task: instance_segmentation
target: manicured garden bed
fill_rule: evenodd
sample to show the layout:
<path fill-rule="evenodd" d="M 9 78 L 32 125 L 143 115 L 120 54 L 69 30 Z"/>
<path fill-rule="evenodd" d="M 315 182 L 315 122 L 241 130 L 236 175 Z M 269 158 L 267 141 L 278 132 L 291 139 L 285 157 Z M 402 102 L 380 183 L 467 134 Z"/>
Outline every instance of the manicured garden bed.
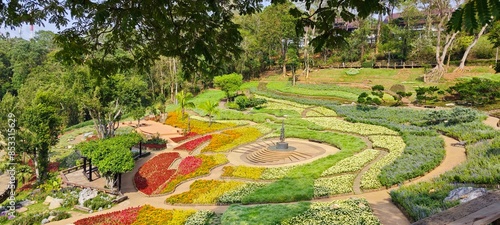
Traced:
<path fill-rule="evenodd" d="M 179 153 L 175 152 L 169 152 L 160 154 L 151 159 L 139 168 L 134 177 L 134 181 L 137 189 L 145 194 L 150 195 L 154 193 L 157 189 L 174 175 L 175 170 L 168 169 L 170 165 L 174 161 L 180 157 Z"/>
<path fill-rule="evenodd" d="M 173 191 L 177 185 L 187 180 L 209 174 L 211 169 L 228 162 L 226 156 L 221 154 L 217 154 L 215 155 L 199 155 L 192 157 L 188 157 L 181 161 L 180 167 L 178 171 L 172 176 L 170 180 L 163 185 L 162 185 L 160 193 L 168 193 Z M 200 159 L 201 161 L 201 165 L 198 164 Z"/>
<path fill-rule="evenodd" d="M 190 152 L 191 152 L 197 148 L 197 147 L 213 138 L 212 137 L 212 135 L 206 135 L 199 138 L 194 139 L 174 148 L 174 150 L 184 150 Z"/>
<path fill-rule="evenodd" d="M 145 205 L 143 206 L 130 208 L 123 210 L 99 215 L 78 220 L 73 224 L 78 225 L 132 225 L 167 224 L 171 225 L 198 224 L 205 224 L 214 213 L 206 213 L 205 211 L 185 210 L 171 210 L 155 208 L 149 205 Z"/>

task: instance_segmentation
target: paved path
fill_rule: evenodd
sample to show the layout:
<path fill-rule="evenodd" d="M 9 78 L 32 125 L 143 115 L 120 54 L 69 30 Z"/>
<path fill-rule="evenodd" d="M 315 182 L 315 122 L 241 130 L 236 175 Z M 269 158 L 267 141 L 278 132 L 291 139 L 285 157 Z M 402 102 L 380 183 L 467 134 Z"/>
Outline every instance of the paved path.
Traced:
<path fill-rule="evenodd" d="M 212 210 L 218 213 L 223 213 L 229 206 L 217 206 L 213 205 L 201 206 L 178 206 L 168 205 L 163 202 L 169 195 L 152 197 L 148 197 L 136 190 L 133 184 L 133 177 L 138 168 L 150 159 L 161 152 L 170 151 L 171 149 L 161 151 L 156 152 L 145 158 L 140 159 L 136 164 L 134 170 L 123 175 L 123 193 L 129 197 L 129 199 L 112 208 L 91 214 L 80 213 L 72 212 L 72 217 L 67 219 L 50 223 L 48 224 L 61 225 L 70 224 L 77 220 L 88 217 L 125 209 L 131 207 L 148 204 L 158 208 L 171 209 L 185 209 L 208 210 Z M 411 224 L 404 214 L 391 202 L 389 191 L 395 189 L 396 187 L 389 189 L 344 196 L 339 196 L 316 200 L 311 200 L 314 202 L 322 202 L 348 198 L 353 197 L 364 198 L 368 201 L 376 216 L 381 220 L 382 224 L 393 225 L 406 225 Z M 445 148 L 446 154 L 444 159 L 440 165 L 430 172 L 423 176 L 406 183 L 403 185 L 413 184 L 418 182 L 430 180 L 459 165 L 466 160 L 465 149 L 461 147 L 450 146 L 453 143 L 459 142 L 457 140 L 441 135 L 445 142 Z M 199 178 L 202 179 L 219 179 L 222 173 L 222 165 L 213 170 L 211 174 L 207 177 Z M 175 192 L 170 195 L 181 193 L 189 190 L 189 186 L 194 180 L 182 184 L 176 188 Z M 489 118 L 485 123 L 490 126 L 495 127 L 498 120 Z"/>

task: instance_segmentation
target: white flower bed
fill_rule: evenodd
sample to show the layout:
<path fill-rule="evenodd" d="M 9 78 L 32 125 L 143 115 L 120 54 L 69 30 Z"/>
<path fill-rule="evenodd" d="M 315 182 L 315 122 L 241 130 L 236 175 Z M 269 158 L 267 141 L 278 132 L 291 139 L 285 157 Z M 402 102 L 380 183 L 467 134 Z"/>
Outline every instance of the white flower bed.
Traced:
<path fill-rule="evenodd" d="M 309 110 L 308 112 L 307 110 L 306 117 L 323 117 L 324 115 L 319 113 L 319 112 L 313 110 Z"/>
<path fill-rule="evenodd" d="M 280 179 L 285 177 L 290 170 L 296 167 L 297 166 L 287 166 L 283 167 L 274 167 L 266 168 L 263 172 L 261 176 L 261 179 L 268 180 Z"/>
<path fill-rule="evenodd" d="M 211 217 L 215 214 L 213 211 L 201 210 L 203 211 L 198 211 L 187 218 L 185 225 L 203 225 L 207 224 L 210 218 Z"/>
<path fill-rule="evenodd" d="M 235 203 L 240 203 L 242 199 L 242 198 L 260 188 L 266 185 L 265 183 L 260 183 L 250 182 L 252 183 L 247 183 L 231 191 L 225 193 L 220 197 L 218 198 L 217 202 L 220 203 L 228 204 Z"/>
<path fill-rule="evenodd" d="M 334 177 L 328 178 L 319 178 L 314 181 L 314 197 L 320 197 L 353 192 L 353 184 L 355 175 L 351 174 L 345 174 L 347 175 L 342 175 Z"/>
<path fill-rule="evenodd" d="M 316 225 L 323 224 L 354 225 L 362 224 L 367 225 L 380 225 L 380 221 L 373 213 L 368 203 L 365 199 L 348 199 L 346 200 L 342 200 L 332 201 L 331 203 L 325 202 L 315 202 L 311 204 L 310 209 L 299 215 L 281 222 L 282 225 Z"/>
<path fill-rule="evenodd" d="M 323 107 L 317 107 L 313 108 L 313 110 L 325 116 L 337 116 L 336 112 L 330 109 Z"/>
<path fill-rule="evenodd" d="M 282 103 L 271 101 L 266 102 L 268 103 L 263 104 L 263 107 L 267 108 L 265 109 L 282 110 L 280 109 L 292 110 L 298 112 L 300 115 L 304 109 L 304 108 L 297 107 L 290 105 Z"/>
<path fill-rule="evenodd" d="M 363 168 L 363 166 L 377 157 L 380 152 L 376 150 L 371 149 L 367 149 L 367 150 L 355 155 L 342 160 L 322 173 L 322 176 L 326 176 L 331 175 L 348 172 L 352 172 L 357 171 Z"/>
<path fill-rule="evenodd" d="M 389 129 L 385 127 L 367 124 L 359 123 L 353 123 L 345 121 L 335 118 L 306 118 L 306 120 L 316 123 L 318 125 L 328 129 L 332 129 L 347 132 L 355 133 L 363 135 L 373 135 L 382 134 L 395 135 L 399 135 L 398 132 Z"/>
<path fill-rule="evenodd" d="M 401 155 L 405 147 L 405 143 L 401 137 L 393 136 L 386 136 L 376 135 L 369 137 L 372 142 L 374 147 L 379 147 L 388 149 L 390 152 L 384 157 L 380 160 L 373 164 L 367 172 L 362 175 L 361 184 L 361 188 L 366 189 L 373 189 L 383 187 L 378 178 L 378 177 L 383 167 L 392 163 Z"/>
<path fill-rule="evenodd" d="M 310 107 L 309 105 L 302 104 L 290 101 L 279 99 L 271 98 L 263 96 L 257 95 L 255 95 L 256 98 L 260 98 L 265 99 L 269 102 L 270 101 L 278 103 L 281 103 L 289 106 L 293 106 L 297 108 L 302 108 L 302 109 Z M 285 108 L 283 109 L 287 109 L 289 108 Z"/>

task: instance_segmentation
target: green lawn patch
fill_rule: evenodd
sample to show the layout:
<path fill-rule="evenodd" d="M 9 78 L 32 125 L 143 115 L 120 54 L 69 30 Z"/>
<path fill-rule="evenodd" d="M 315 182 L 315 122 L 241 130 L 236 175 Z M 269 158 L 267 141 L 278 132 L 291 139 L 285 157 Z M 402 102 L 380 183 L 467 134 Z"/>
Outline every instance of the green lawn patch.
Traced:
<path fill-rule="evenodd" d="M 242 200 L 242 204 L 257 203 L 271 203 L 290 202 L 308 200 L 312 199 L 314 194 L 314 179 L 309 177 L 307 178 L 285 178 L 272 183 L 257 190 L 251 194 L 245 196 Z"/>
<path fill-rule="evenodd" d="M 221 224 L 226 225 L 235 225 L 244 224 L 261 225 L 276 224 L 280 224 L 281 221 L 292 218 L 295 216 L 300 214 L 309 209 L 310 203 L 308 202 L 300 202 L 296 204 L 276 205 L 264 205 L 248 207 L 243 206 L 239 205 L 232 205 L 223 215 L 221 220 Z"/>

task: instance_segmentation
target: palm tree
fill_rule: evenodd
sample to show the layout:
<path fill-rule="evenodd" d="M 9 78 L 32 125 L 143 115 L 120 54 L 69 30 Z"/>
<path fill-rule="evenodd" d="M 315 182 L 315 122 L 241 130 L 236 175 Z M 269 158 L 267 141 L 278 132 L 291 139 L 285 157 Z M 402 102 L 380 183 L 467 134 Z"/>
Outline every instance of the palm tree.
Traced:
<path fill-rule="evenodd" d="M 217 102 L 213 102 L 208 100 L 209 101 L 203 102 L 205 103 L 200 104 L 199 108 L 205 111 L 209 119 L 209 126 L 211 126 L 212 122 L 212 116 L 219 113 L 218 103 Z"/>
<path fill-rule="evenodd" d="M 182 115 L 184 118 L 185 114 L 185 109 L 188 108 L 194 108 L 195 106 L 193 102 L 190 102 L 190 101 L 193 97 L 193 95 L 191 93 L 187 92 L 187 94 L 184 90 L 178 93 L 177 92 L 176 98 L 181 109 Z"/>

